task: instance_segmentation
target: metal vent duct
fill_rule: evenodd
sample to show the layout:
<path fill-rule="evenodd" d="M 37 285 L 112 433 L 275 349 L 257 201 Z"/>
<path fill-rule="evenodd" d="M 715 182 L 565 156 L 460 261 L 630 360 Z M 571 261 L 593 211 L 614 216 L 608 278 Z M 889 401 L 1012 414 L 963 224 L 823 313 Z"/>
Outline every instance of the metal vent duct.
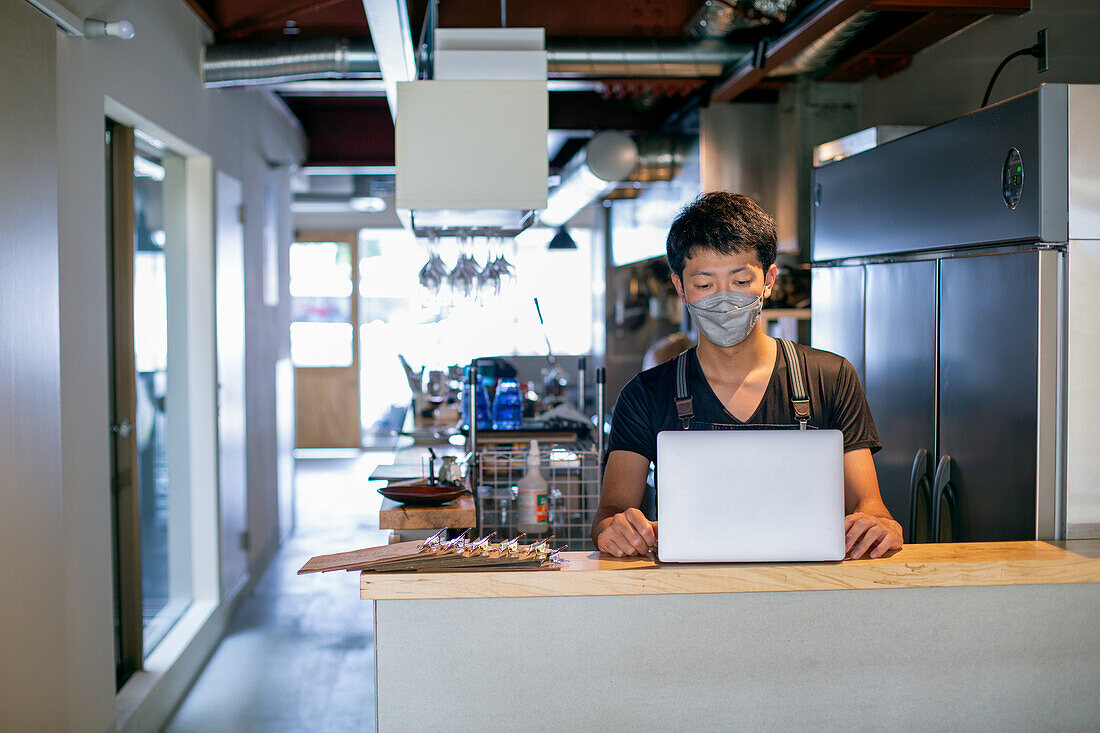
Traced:
<path fill-rule="evenodd" d="M 261 43 L 226 43 L 207 46 L 203 63 L 204 83 L 207 87 L 262 85 L 324 79 L 381 79 L 377 58 L 369 41 L 362 39 L 311 39 L 307 38 Z M 547 43 L 548 75 L 553 78 L 612 78 L 616 77 L 691 78 L 720 76 L 726 67 L 741 60 L 750 50 L 748 46 L 717 41 L 696 41 L 676 39 L 626 40 L 559 39 Z"/>
<path fill-rule="evenodd" d="M 268 42 L 215 44 L 206 47 L 203 62 L 204 86 L 209 87 L 264 85 L 303 80 L 356 78 L 365 79 L 381 79 L 377 55 L 368 39 L 324 38 L 306 38 Z"/>
<path fill-rule="evenodd" d="M 634 170 L 626 180 L 632 182 L 671 181 L 679 171 L 696 138 L 691 135 L 651 134 L 635 136 L 634 140 L 638 148 L 638 159 Z"/>
<path fill-rule="evenodd" d="M 561 183 L 549 195 L 547 208 L 539 215 L 540 222 L 553 226 L 561 226 L 568 222 L 578 211 L 596 199 L 609 193 L 622 183 L 635 182 L 670 181 L 677 173 L 694 138 L 681 135 L 647 135 L 632 137 L 623 131 L 605 130 L 596 134 L 561 170 Z"/>
<path fill-rule="evenodd" d="M 751 50 L 747 45 L 730 44 L 718 41 L 700 41 L 676 39 L 629 40 L 623 39 L 599 40 L 593 39 L 560 39 L 548 42 L 548 73 L 555 78 L 659 77 L 719 77 L 726 67 L 741 60 Z"/>

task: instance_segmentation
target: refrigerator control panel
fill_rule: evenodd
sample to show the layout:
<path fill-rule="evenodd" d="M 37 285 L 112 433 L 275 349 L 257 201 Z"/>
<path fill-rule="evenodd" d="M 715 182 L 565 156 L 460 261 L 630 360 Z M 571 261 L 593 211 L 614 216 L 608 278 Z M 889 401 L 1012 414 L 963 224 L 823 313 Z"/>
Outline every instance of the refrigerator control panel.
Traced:
<path fill-rule="evenodd" d="M 1015 210 L 1022 196 L 1024 176 L 1021 153 L 1014 146 L 1009 152 L 1005 161 L 1002 173 L 1002 194 L 1005 202 L 1009 209 Z"/>

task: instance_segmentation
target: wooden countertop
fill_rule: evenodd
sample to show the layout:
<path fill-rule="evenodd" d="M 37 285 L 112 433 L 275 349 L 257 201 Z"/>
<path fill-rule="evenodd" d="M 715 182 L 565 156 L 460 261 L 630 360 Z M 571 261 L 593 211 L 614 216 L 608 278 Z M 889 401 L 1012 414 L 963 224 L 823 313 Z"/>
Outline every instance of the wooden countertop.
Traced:
<path fill-rule="evenodd" d="M 1057 543 L 1022 542 L 937 544 L 911 544 L 885 558 L 823 563 L 720 564 L 656 564 L 650 557 L 618 559 L 598 553 L 564 552 L 564 567 L 556 571 L 515 571 L 428 573 L 361 573 L 361 598 L 374 600 L 719 593 L 778 591 L 906 588 L 1084 583 L 1100 582 L 1100 540 L 1077 540 Z"/>

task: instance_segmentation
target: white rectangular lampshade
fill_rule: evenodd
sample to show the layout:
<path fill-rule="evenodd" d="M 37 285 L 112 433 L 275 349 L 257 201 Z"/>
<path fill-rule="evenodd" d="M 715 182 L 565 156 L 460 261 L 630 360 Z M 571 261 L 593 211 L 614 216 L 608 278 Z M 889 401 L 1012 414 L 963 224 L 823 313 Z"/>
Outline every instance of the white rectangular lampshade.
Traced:
<path fill-rule="evenodd" d="M 538 80 L 545 81 L 547 74 L 547 57 L 545 51 L 438 51 L 434 52 L 434 80 L 506 80 L 513 81 Z"/>
<path fill-rule="evenodd" d="M 545 30 L 541 28 L 438 28 L 435 32 L 435 51 L 467 51 L 471 50 L 490 51 L 540 51 L 545 49 Z"/>
<path fill-rule="evenodd" d="M 435 49 L 433 53 L 433 80 L 527 81 L 545 81 L 547 77 L 547 63 L 544 28 L 471 28 L 467 29 L 437 29 L 435 37 Z"/>
<path fill-rule="evenodd" d="M 400 209 L 542 209 L 546 207 L 548 164 L 546 145 L 548 122 L 548 98 L 546 81 L 431 81 L 402 82 L 397 85 L 398 105 L 395 146 L 396 170 L 396 206 Z"/>

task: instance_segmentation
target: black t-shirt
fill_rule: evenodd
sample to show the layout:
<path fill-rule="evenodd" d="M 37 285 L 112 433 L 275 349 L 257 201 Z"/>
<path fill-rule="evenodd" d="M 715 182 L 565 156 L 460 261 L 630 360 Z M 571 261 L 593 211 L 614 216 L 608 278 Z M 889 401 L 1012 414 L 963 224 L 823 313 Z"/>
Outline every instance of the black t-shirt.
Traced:
<path fill-rule="evenodd" d="M 845 452 L 863 448 L 876 452 L 882 447 L 855 368 L 846 359 L 833 353 L 795 344 L 808 378 L 812 427 L 834 429 L 842 431 Z M 675 358 L 639 374 L 625 386 L 619 396 L 613 413 L 608 451 L 626 450 L 646 457 L 656 463 L 656 436 L 659 431 L 683 429 L 675 407 Z M 786 361 L 783 350 L 779 345 L 770 381 L 754 414 L 743 423 L 728 412 L 713 391 L 702 372 L 694 348 L 687 352 L 688 391 L 693 400 L 693 428 L 706 428 L 711 424 L 751 427 L 798 426 L 791 406 Z"/>

